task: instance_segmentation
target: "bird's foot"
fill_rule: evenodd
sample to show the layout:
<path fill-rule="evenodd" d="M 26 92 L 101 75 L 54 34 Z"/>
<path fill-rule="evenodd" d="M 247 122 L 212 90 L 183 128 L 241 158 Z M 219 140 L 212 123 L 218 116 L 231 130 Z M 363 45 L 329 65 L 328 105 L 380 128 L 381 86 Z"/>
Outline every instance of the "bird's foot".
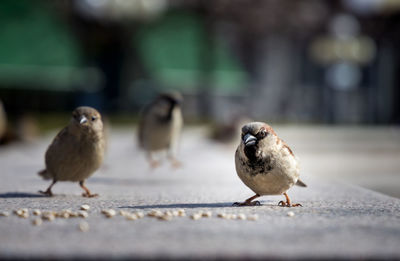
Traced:
<path fill-rule="evenodd" d="M 302 205 L 298 203 L 296 203 L 292 204 L 287 202 L 281 201 L 278 203 L 278 206 L 285 207 L 302 207 Z"/>
<path fill-rule="evenodd" d="M 246 201 L 244 202 L 236 202 L 231 205 L 233 206 L 259 206 L 261 205 L 260 201 Z"/>
<path fill-rule="evenodd" d="M 92 194 L 89 192 L 90 193 L 85 192 L 81 194 L 83 195 L 81 196 L 89 198 L 96 197 L 100 196 L 98 195 L 100 194 Z"/>
<path fill-rule="evenodd" d="M 171 161 L 171 163 L 172 167 L 176 169 L 177 168 L 178 168 L 182 167 L 182 163 L 179 161 L 174 159 L 174 160 Z"/>
<path fill-rule="evenodd" d="M 44 191 L 40 190 L 38 191 L 41 195 L 42 194 L 46 196 L 52 197 L 53 195 L 54 194 L 50 191 L 52 190 L 48 190 Z"/>
<path fill-rule="evenodd" d="M 155 160 L 151 160 L 149 163 L 151 168 L 154 169 L 160 166 L 160 162 Z"/>

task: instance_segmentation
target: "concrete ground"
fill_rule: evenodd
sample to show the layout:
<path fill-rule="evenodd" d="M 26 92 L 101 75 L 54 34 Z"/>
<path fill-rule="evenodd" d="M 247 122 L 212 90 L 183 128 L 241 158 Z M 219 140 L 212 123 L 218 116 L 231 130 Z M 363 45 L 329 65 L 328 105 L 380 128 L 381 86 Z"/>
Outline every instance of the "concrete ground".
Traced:
<path fill-rule="evenodd" d="M 400 200 L 358 186 L 363 186 L 395 196 L 399 196 L 400 176 L 400 130 L 395 128 L 368 128 L 275 126 L 275 130 L 292 148 L 302 162 L 302 180 L 308 184 L 308 188 L 293 187 L 289 192 L 292 200 L 304 206 L 296 208 L 283 208 L 276 205 L 283 197 L 279 196 L 261 197 L 262 206 L 252 207 L 231 207 L 233 202 L 243 200 L 253 193 L 241 183 L 235 172 L 233 158 L 235 144 L 222 145 L 206 139 L 204 128 L 185 129 L 180 152 L 183 168 L 173 169 L 167 161 L 156 170 L 150 170 L 142 153 L 136 149 L 133 130 L 127 129 L 112 129 L 107 159 L 103 167 L 88 180 L 87 185 L 92 191 L 101 194 L 98 198 L 87 199 L 80 196 L 81 190 L 76 183 L 57 183 L 52 191 L 57 195 L 51 198 L 39 196 L 37 190 L 46 188 L 50 183 L 40 179 L 35 173 L 44 167 L 44 153 L 54 134 L 50 134 L 31 144 L 15 144 L 0 148 L 0 212 L 10 212 L 10 217 L 0 216 L 0 258 L 122 258 L 128 257 L 163 258 L 346 258 L 354 259 L 375 258 L 400 258 Z M 35 218 L 32 214 L 33 209 L 61 211 L 67 209 L 77 211 L 83 203 L 91 207 L 88 218 L 58 218 L 51 222 L 45 221 L 39 227 L 31 224 Z M 186 217 L 174 217 L 168 221 L 147 217 L 136 220 L 129 220 L 118 214 L 112 218 L 106 218 L 100 211 L 111 208 L 117 211 L 140 212 L 146 214 L 154 210 L 164 211 L 185 209 Z M 221 213 L 230 214 L 258 215 L 258 220 L 223 219 L 216 216 Z M 201 211 L 212 211 L 212 217 L 194 220 L 189 217 Z M 11 212 L 21 208 L 28 208 L 30 216 L 26 218 L 19 218 Z M 80 224 L 86 228 L 90 229 L 84 233 L 78 228 Z"/>

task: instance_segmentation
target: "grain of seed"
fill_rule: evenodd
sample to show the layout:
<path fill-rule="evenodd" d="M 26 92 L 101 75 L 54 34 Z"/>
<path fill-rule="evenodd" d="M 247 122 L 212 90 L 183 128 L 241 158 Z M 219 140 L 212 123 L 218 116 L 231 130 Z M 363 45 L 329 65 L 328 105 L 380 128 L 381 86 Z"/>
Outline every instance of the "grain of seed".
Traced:
<path fill-rule="evenodd" d="M 79 210 L 81 211 L 78 211 L 77 215 L 80 217 L 85 218 L 86 218 L 90 215 L 85 211 Z"/>
<path fill-rule="evenodd" d="M 147 215 L 150 217 L 159 217 L 163 215 L 163 213 L 161 211 L 157 210 L 154 210 L 150 211 Z"/>
<path fill-rule="evenodd" d="M 80 210 L 82 210 L 86 211 L 90 210 L 90 206 L 86 204 L 84 204 L 80 206 Z"/>
<path fill-rule="evenodd" d="M 241 220 L 245 220 L 246 219 L 246 215 L 242 213 L 241 213 L 237 215 L 237 219 Z"/>
<path fill-rule="evenodd" d="M 85 232 L 89 231 L 89 227 L 90 228 L 88 223 L 84 221 L 83 221 L 81 222 L 80 222 L 79 226 L 79 230 L 83 232 Z"/>
<path fill-rule="evenodd" d="M 36 219 L 32 220 L 32 224 L 35 226 L 40 226 L 43 222 L 41 218 L 34 218 Z"/>
<path fill-rule="evenodd" d="M 226 214 L 224 213 L 218 213 L 217 216 L 219 218 L 225 218 L 226 216 Z"/>
<path fill-rule="evenodd" d="M 35 209 L 35 211 L 34 209 L 32 213 L 34 214 L 32 215 L 39 216 L 41 215 L 41 211 L 39 209 Z"/>
<path fill-rule="evenodd" d="M 201 218 L 202 216 L 202 214 L 200 213 L 196 213 L 190 216 L 190 218 L 194 220 L 197 220 Z"/>
<path fill-rule="evenodd" d="M 0 216 L 7 217 L 11 214 L 10 213 L 6 211 L 2 211 L 1 213 L 0 211 Z"/>
<path fill-rule="evenodd" d="M 53 221 L 55 218 L 55 216 L 53 212 L 45 212 L 42 214 L 42 218 L 45 220 L 49 221 Z"/>
<path fill-rule="evenodd" d="M 260 217 L 256 214 L 252 215 L 251 215 L 247 217 L 247 220 L 254 221 L 258 220 L 259 218 Z"/>
<path fill-rule="evenodd" d="M 173 218 L 172 217 L 171 215 L 167 215 L 165 214 L 156 218 L 160 219 L 158 220 L 169 221 Z"/>
<path fill-rule="evenodd" d="M 144 217 L 144 213 L 142 212 L 135 212 L 135 214 L 139 219 Z"/>
<path fill-rule="evenodd" d="M 202 217 L 210 218 L 212 216 L 212 212 L 210 211 L 204 211 L 206 212 L 202 212 Z"/>
<path fill-rule="evenodd" d="M 128 220 L 137 220 L 138 219 L 137 215 L 133 213 L 128 213 L 130 214 L 125 215 L 125 218 Z"/>
<path fill-rule="evenodd" d="M 296 214 L 292 211 L 288 211 L 290 212 L 287 212 L 287 216 L 292 217 Z"/>
<path fill-rule="evenodd" d="M 125 217 L 126 216 L 130 214 L 129 212 L 124 210 L 120 210 L 119 213 L 120 215 Z"/>

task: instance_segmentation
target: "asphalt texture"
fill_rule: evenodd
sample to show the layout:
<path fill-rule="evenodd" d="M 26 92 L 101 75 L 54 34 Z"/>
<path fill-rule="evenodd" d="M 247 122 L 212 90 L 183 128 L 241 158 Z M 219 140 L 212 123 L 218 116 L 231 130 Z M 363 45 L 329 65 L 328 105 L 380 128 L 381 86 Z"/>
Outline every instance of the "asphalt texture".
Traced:
<path fill-rule="evenodd" d="M 93 198 L 83 198 L 78 184 L 67 182 L 56 184 L 53 189 L 54 197 L 43 197 L 36 192 L 46 189 L 50 182 L 38 178 L 37 171 L 43 168 L 45 151 L 55 132 L 29 144 L 15 144 L 0 148 L 0 212 L 9 212 L 9 217 L 0 216 L 0 258 L 44 258 L 48 259 L 95 258 L 278 258 L 286 259 L 309 258 L 337 258 L 356 259 L 379 258 L 400 258 L 400 200 L 353 184 L 348 181 L 362 179 L 364 167 L 373 170 L 377 157 L 383 157 L 386 168 L 380 168 L 382 177 L 389 177 L 389 184 L 399 175 L 398 158 L 389 162 L 387 155 L 398 155 L 398 140 L 391 140 L 398 135 L 398 130 L 390 130 L 388 135 L 381 135 L 381 143 L 369 138 L 387 132 L 387 129 L 362 130 L 348 129 L 329 130 L 328 128 L 281 126 L 275 130 L 292 148 L 301 160 L 304 171 L 302 177 L 308 188 L 294 187 L 288 193 L 294 203 L 301 203 L 303 207 L 287 208 L 276 206 L 283 196 L 265 196 L 260 199 L 262 206 L 246 207 L 232 207 L 232 202 L 244 200 L 254 194 L 236 177 L 233 158 L 235 145 L 223 145 L 206 138 L 204 128 L 185 129 L 180 151 L 181 168 L 175 170 L 165 159 L 159 168 L 151 171 L 143 154 L 137 149 L 133 129 L 111 129 L 106 162 L 87 182 L 87 186 L 100 197 Z M 34 209 L 45 211 L 79 210 L 82 203 L 90 206 L 88 218 L 57 218 L 53 221 L 44 221 L 39 227 L 31 224 L 37 217 L 32 214 Z M 146 215 L 153 210 L 172 211 L 184 208 L 186 216 L 163 220 Z M 119 214 L 121 210 L 129 212 L 142 212 L 146 216 L 136 220 L 128 220 Z M 29 214 L 27 218 L 18 217 L 12 211 L 27 207 Z M 212 216 L 194 220 L 190 217 L 196 213 L 211 211 Z M 246 220 L 221 218 L 216 215 L 224 213 L 239 215 Z M 114 217 L 108 218 L 100 212 L 105 209 L 114 209 L 117 213 Z M 252 215 L 258 215 L 258 220 L 247 220 Z M 79 227 L 81 223 L 89 231 L 83 232 Z"/>

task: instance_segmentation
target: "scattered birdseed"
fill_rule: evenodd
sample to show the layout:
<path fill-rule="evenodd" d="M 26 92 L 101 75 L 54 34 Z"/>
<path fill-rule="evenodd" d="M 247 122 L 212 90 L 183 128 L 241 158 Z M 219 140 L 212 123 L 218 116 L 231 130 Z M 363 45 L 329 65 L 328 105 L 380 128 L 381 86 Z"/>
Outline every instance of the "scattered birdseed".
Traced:
<path fill-rule="evenodd" d="M 72 212 L 72 210 L 69 214 L 71 218 L 74 218 L 79 216 L 78 213 L 79 212 Z M 84 212 L 87 214 L 87 212 L 85 211 L 81 211 Z"/>
<path fill-rule="evenodd" d="M 172 217 L 173 215 L 172 211 L 167 211 L 163 214 L 166 216 L 168 216 Z"/>
<path fill-rule="evenodd" d="M 136 214 L 132 213 L 129 213 L 125 215 L 125 218 L 128 220 L 137 220 L 138 218 Z"/>
<path fill-rule="evenodd" d="M 185 216 L 186 214 L 184 209 L 178 209 L 177 212 L 178 212 L 178 216 Z"/>
<path fill-rule="evenodd" d="M 2 211 L 1 213 L 0 211 L 0 216 L 8 217 L 10 214 L 10 213 L 6 211 Z"/>
<path fill-rule="evenodd" d="M 41 215 L 41 211 L 39 209 L 35 209 L 35 211 L 34 209 L 32 213 L 34 214 L 32 215 L 39 216 Z"/>
<path fill-rule="evenodd" d="M 35 226 L 40 226 L 43 222 L 41 218 L 34 218 L 36 219 L 32 220 L 32 224 Z"/>
<path fill-rule="evenodd" d="M 192 214 L 190 217 L 191 219 L 196 220 L 200 219 L 202 217 L 202 213 L 194 213 L 196 214 Z"/>
<path fill-rule="evenodd" d="M 130 214 L 129 212 L 124 210 L 120 210 L 119 213 L 120 215 L 125 217 L 126 216 Z"/>
<path fill-rule="evenodd" d="M 143 218 L 144 217 L 144 213 L 142 212 L 135 212 L 134 214 L 136 215 L 138 219 Z"/>
<path fill-rule="evenodd" d="M 172 219 L 172 215 L 169 215 L 165 214 L 161 216 L 156 217 L 160 220 L 168 221 Z"/>
<path fill-rule="evenodd" d="M 88 211 L 90 208 L 90 206 L 86 204 L 84 204 L 80 206 L 80 210 Z"/>
<path fill-rule="evenodd" d="M 219 218 L 225 218 L 226 216 L 226 214 L 224 213 L 218 213 L 217 216 Z"/>
<path fill-rule="evenodd" d="M 50 211 L 47 211 L 43 213 L 42 216 L 43 219 L 48 221 L 52 221 L 56 218 L 55 217 L 54 213 Z"/>
<path fill-rule="evenodd" d="M 102 212 L 107 218 L 111 218 L 116 215 L 116 211 L 112 209 L 104 209 L 106 210 L 102 210 Z"/>
<path fill-rule="evenodd" d="M 237 215 L 237 219 L 242 220 L 246 220 L 246 215 L 242 213 L 241 213 Z"/>
<path fill-rule="evenodd" d="M 84 218 L 86 218 L 90 215 L 85 211 L 81 210 L 79 212 L 78 210 L 77 216 Z"/>
<path fill-rule="evenodd" d="M 154 210 L 150 211 L 147 215 L 150 217 L 158 217 L 163 215 L 163 213 L 161 211 L 157 210 Z"/>
<path fill-rule="evenodd" d="M 252 215 L 251 215 L 247 217 L 247 220 L 254 221 L 258 220 L 259 218 L 260 217 L 256 214 Z"/>
<path fill-rule="evenodd" d="M 88 223 L 84 221 L 83 221 L 81 222 L 80 222 L 79 226 L 79 230 L 83 232 L 85 232 L 89 231 L 89 227 L 90 228 Z"/>
<path fill-rule="evenodd" d="M 212 212 L 210 211 L 204 211 L 206 212 L 202 212 L 202 217 L 210 218 L 212 216 Z"/>
<path fill-rule="evenodd" d="M 296 214 L 292 211 L 288 211 L 290 212 L 287 212 L 287 216 L 292 217 Z"/>

